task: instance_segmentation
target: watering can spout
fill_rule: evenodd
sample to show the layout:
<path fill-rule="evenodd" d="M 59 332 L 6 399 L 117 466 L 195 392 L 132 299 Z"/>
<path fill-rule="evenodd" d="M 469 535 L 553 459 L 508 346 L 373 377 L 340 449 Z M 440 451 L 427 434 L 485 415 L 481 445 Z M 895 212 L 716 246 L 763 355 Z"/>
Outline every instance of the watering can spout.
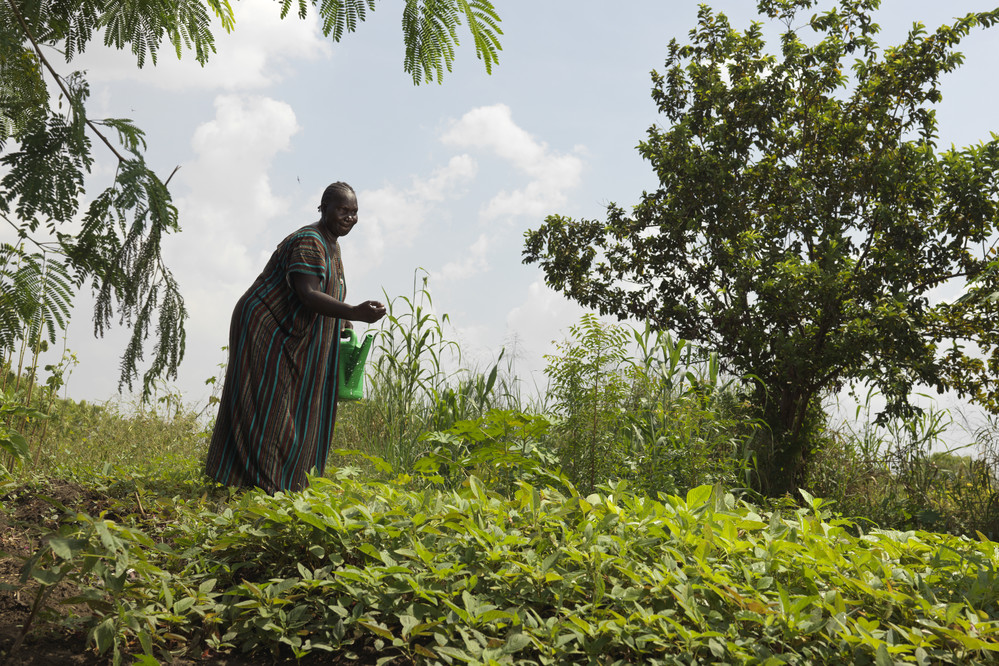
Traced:
<path fill-rule="evenodd" d="M 356 333 L 353 329 L 344 329 L 339 344 L 338 375 L 338 400 L 360 400 L 363 396 L 364 366 L 374 338 L 374 333 L 367 333 L 363 342 L 359 342 Z"/>

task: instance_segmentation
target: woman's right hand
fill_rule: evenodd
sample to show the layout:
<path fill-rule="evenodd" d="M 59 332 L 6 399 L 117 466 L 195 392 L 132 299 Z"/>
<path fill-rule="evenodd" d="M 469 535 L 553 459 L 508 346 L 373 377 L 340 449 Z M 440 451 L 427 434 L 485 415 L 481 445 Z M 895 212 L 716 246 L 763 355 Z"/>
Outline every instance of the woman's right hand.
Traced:
<path fill-rule="evenodd" d="M 369 300 L 354 306 L 354 316 L 352 319 L 369 323 L 374 323 L 381 319 L 386 313 L 386 309 L 385 305 L 377 301 Z"/>

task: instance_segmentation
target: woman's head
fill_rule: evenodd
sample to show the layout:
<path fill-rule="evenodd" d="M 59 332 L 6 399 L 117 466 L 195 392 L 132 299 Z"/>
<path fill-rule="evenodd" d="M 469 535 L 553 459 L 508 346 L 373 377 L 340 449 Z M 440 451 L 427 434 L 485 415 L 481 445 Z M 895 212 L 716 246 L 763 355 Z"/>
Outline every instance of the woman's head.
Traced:
<path fill-rule="evenodd" d="M 352 187 L 345 182 L 337 182 L 328 186 L 323 194 L 319 208 L 321 215 L 320 224 L 335 237 L 346 236 L 357 222 L 357 214 L 358 210 L 356 196 Z"/>
<path fill-rule="evenodd" d="M 338 181 L 331 184 L 324 190 L 318 210 L 322 213 L 331 203 L 335 203 L 349 197 L 357 198 L 353 189 L 348 183 Z"/>

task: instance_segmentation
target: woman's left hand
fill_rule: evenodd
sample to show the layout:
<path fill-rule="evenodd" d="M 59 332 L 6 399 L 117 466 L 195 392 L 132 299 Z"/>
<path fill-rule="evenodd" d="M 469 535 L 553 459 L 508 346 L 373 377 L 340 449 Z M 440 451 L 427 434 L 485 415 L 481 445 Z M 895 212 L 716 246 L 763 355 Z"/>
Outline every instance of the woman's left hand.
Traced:
<path fill-rule="evenodd" d="M 373 301 L 369 300 L 359 304 L 353 308 L 354 312 L 352 319 L 366 322 L 367 323 L 375 323 L 386 314 L 386 309 L 384 305 L 377 301 Z"/>

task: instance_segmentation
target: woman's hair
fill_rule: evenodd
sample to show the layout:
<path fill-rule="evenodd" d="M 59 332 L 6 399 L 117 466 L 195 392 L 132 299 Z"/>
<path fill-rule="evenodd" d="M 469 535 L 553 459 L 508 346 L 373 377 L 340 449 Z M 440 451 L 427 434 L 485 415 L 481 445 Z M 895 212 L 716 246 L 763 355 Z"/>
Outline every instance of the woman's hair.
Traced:
<path fill-rule="evenodd" d="M 321 212 L 333 201 L 342 199 L 349 193 L 354 194 L 353 188 L 347 183 L 338 181 L 331 184 L 324 190 L 318 210 Z"/>

